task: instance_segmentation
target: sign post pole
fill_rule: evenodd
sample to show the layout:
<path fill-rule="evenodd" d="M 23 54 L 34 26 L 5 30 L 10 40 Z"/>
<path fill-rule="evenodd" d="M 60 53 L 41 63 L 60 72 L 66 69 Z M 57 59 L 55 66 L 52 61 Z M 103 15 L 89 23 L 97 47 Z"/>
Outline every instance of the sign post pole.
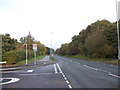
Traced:
<path fill-rule="evenodd" d="M 33 44 L 34 58 L 35 60 L 34 61 L 34 65 L 38 64 L 36 62 L 36 54 L 37 48 L 37 44 Z"/>

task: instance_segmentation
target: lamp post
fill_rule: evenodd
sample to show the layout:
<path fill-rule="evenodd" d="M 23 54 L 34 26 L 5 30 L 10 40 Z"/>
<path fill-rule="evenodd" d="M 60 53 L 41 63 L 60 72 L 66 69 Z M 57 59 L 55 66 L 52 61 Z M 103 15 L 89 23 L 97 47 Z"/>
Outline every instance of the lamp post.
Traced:
<path fill-rule="evenodd" d="M 52 58 L 53 54 L 51 53 L 53 53 L 52 48 L 52 36 L 53 32 L 51 32 L 51 50 L 50 53 Z"/>
<path fill-rule="evenodd" d="M 119 32 L 119 21 L 118 23 L 119 19 L 118 12 L 119 14 L 118 9 L 118 1 L 116 0 L 116 10 L 117 22 L 117 29 L 118 41 L 118 60 L 120 60 L 120 45 Z"/>

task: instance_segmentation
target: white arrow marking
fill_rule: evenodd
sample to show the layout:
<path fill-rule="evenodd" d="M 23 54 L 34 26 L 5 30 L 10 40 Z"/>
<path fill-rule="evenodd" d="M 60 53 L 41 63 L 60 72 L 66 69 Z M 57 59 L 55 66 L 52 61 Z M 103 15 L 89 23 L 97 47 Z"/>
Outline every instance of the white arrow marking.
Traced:
<path fill-rule="evenodd" d="M 2 80 L 7 79 L 12 79 L 10 81 L 2 83 L 0 83 L 0 85 L 8 84 L 12 83 L 17 82 L 21 79 L 18 78 L 0 78 L 0 79 L 4 79 Z"/>

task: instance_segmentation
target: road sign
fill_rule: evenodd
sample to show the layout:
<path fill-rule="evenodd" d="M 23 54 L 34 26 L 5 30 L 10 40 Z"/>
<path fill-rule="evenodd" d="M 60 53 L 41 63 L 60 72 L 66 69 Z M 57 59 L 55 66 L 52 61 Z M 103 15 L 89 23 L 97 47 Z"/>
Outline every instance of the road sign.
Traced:
<path fill-rule="evenodd" d="M 50 53 L 52 53 L 53 52 L 50 48 Z"/>
<path fill-rule="evenodd" d="M 37 51 L 37 44 L 33 44 L 33 51 Z"/>

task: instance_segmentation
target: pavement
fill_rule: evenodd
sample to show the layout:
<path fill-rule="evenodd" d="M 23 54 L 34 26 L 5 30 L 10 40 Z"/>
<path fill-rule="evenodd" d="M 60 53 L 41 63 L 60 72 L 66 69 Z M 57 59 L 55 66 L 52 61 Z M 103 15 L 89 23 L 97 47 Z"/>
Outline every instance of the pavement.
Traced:
<path fill-rule="evenodd" d="M 45 58 L 36 61 L 37 65 L 34 65 L 34 62 L 30 64 L 27 68 L 18 69 L 14 70 L 9 70 L 11 71 L 5 70 L 7 71 L 2 72 L 2 78 L 0 79 L 1 83 L 0 84 L 2 87 L 3 88 L 66 88 L 70 89 L 75 88 L 117 88 L 119 87 L 118 83 L 119 85 L 118 81 L 120 78 L 118 71 L 118 67 L 113 65 L 95 62 L 88 61 L 86 60 L 82 60 L 71 58 L 54 55 L 53 57 L 57 60 L 54 62 L 50 61 L 50 57 L 49 56 L 43 57 Z"/>

